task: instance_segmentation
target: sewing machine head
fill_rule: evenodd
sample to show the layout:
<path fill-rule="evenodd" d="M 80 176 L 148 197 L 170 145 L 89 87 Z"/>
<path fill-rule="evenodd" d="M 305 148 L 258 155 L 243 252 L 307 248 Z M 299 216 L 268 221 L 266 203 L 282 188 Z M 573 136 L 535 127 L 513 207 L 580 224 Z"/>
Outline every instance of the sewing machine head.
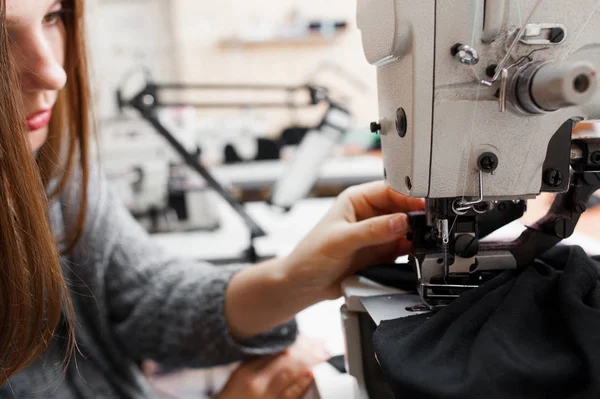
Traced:
<path fill-rule="evenodd" d="M 406 0 L 358 0 L 358 25 L 362 33 L 364 51 L 369 62 L 377 67 L 380 117 L 377 127 L 381 134 L 386 182 L 393 189 L 409 196 L 426 198 L 426 214 L 412 216 L 414 260 L 420 280 L 420 293 L 431 306 L 443 304 L 501 270 L 519 267 L 526 257 L 521 255 L 528 250 L 481 244 L 479 240 L 496 229 L 522 215 L 526 200 L 544 192 L 567 192 L 574 183 L 570 176 L 575 161 L 585 164 L 586 172 L 600 163 L 600 152 L 595 155 L 598 143 L 590 139 L 571 146 L 572 127 L 577 120 L 600 118 L 600 91 L 598 85 L 600 66 L 600 3 L 596 0 L 580 0 L 575 3 L 567 0 L 448 0 L 428 1 Z M 555 227 L 557 237 L 570 233 L 571 225 Z"/>

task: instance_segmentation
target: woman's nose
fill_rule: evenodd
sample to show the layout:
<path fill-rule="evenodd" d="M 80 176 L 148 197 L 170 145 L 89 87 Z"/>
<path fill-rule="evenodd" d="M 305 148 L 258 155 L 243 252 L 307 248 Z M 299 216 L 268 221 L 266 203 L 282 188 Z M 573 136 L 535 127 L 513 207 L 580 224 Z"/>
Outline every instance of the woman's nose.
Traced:
<path fill-rule="evenodd" d="M 62 49 L 53 49 L 50 44 L 38 39 L 25 50 L 20 50 L 24 53 L 19 57 L 22 60 L 17 60 L 17 64 L 21 77 L 22 90 L 29 92 L 42 91 L 57 91 L 61 89 L 65 86 L 67 78 L 63 65 Z"/>

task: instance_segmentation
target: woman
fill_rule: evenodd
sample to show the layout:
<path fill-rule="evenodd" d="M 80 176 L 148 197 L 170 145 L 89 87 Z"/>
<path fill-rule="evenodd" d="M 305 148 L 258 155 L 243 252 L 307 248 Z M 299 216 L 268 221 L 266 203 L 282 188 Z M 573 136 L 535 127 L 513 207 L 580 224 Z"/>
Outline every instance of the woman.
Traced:
<path fill-rule="evenodd" d="M 76 316 L 76 336 L 78 347 L 62 378 L 61 360 L 69 350 L 68 342 L 60 335 L 53 341 L 44 357 L 15 377 L 0 392 L 0 397 L 41 394 L 62 399 L 107 397 L 142 398 L 153 396 L 138 367 L 142 360 L 149 359 L 172 366 L 205 367 L 258 356 L 278 354 L 294 342 L 296 336 L 295 313 L 319 301 L 340 296 L 340 282 L 347 276 L 373 263 L 391 260 L 407 250 L 405 212 L 423 207 L 421 201 L 409 199 L 390 191 L 382 184 L 371 184 L 345 191 L 324 219 L 288 257 L 245 268 L 239 266 L 219 267 L 178 259 L 159 250 L 131 217 L 108 186 L 97 168 L 90 168 L 88 155 L 90 115 L 82 21 L 84 0 L 7 0 L 6 22 L 10 39 L 10 54 L 17 68 L 31 149 L 36 155 L 41 177 L 48 191 L 51 222 L 60 243 L 62 267 L 69 285 Z M 242 397 L 300 397 L 310 382 L 310 375 L 300 366 L 288 367 L 281 355 L 251 360 L 240 369 L 220 395 L 222 399 Z"/>
<path fill-rule="evenodd" d="M 8 378 L 31 363 L 50 343 L 54 329 L 59 321 L 63 304 L 69 325 L 72 312 L 58 260 L 57 252 L 46 217 L 46 203 L 42 185 L 23 130 L 23 118 L 16 101 L 19 96 L 14 71 L 9 63 L 6 26 L 1 23 L 0 28 L 0 201 L 3 205 L 3 210 L 0 214 L 0 240 L 3 246 L 0 266 L 0 324 L 2 331 L 0 338 L 0 351 L 2 358 L 0 382 L 5 383 Z M 67 329 L 64 354 L 67 358 L 73 343 L 71 330 Z M 0 1 L 0 15 L 3 20 L 6 10 L 4 1 Z"/>

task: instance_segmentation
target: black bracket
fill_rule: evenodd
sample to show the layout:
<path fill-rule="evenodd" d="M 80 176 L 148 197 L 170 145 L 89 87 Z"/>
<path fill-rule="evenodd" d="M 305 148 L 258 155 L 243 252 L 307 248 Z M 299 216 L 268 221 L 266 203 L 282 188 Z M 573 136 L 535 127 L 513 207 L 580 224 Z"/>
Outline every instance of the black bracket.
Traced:
<path fill-rule="evenodd" d="M 259 84 L 203 84 L 181 83 L 158 83 L 148 80 L 142 90 L 129 101 L 124 99 L 121 90 L 117 90 L 116 99 L 120 110 L 134 101 L 142 101 L 141 107 L 193 107 L 199 109 L 254 109 L 305 108 L 331 101 L 329 91 L 326 87 L 309 84 L 294 86 Z M 163 91 L 179 92 L 184 91 L 221 91 L 244 92 L 265 92 L 286 94 L 287 99 L 265 102 L 257 101 L 237 102 L 233 101 L 213 102 L 208 101 L 194 102 L 163 101 L 158 94 Z M 305 92 L 307 97 L 305 101 L 294 100 L 295 94 Z M 153 103 L 149 105 L 150 98 L 153 98 Z"/>
<path fill-rule="evenodd" d="M 572 142 L 581 152 L 581 156 L 572 161 L 572 169 L 569 189 L 567 192 L 558 194 L 547 215 L 537 222 L 534 226 L 528 227 L 512 245 L 510 250 L 517 261 L 518 266 L 522 267 L 530 264 L 538 257 L 566 238 L 570 237 L 574 232 L 581 215 L 586 211 L 588 202 L 594 193 L 600 189 L 600 165 L 594 162 L 593 154 L 600 149 L 600 139 L 583 139 Z"/>
<path fill-rule="evenodd" d="M 569 171 L 570 169 L 569 154 L 571 146 L 572 132 L 575 122 L 572 120 L 568 120 L 563 124 L 553 136 L 548 145 L 547 152 L 543 168 L 542 187 L 541 192 L 564 192 L 568 190 L 569 186 Z"/>
<path fill-rule="evenodd" d="M 514 244 L 511 252 L 517 261 L 518 266 L 523 267 L 531 264 L 534 260 L 566 238 L 572 235 L 581 216 L 587 208 L 587 204 L 593 194 L 600 189 L 600 172 L 573 172 L 571 178 L 571 184 L 569 192 L 558 194 L 547 215 L 533 226 L 527 228 Z"/>

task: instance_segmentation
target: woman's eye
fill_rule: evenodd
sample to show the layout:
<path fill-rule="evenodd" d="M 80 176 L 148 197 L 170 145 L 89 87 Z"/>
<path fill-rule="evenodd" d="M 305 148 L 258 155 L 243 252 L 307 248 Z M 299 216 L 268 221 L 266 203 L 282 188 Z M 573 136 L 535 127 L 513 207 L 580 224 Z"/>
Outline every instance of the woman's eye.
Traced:
<path fill-rule="evenodd" d="M 58 11 L 49 13 L 44 17 L 43 22 L 46 25 L 55 25 L 61 21 L 62 19 L 62 10 Z"/>

